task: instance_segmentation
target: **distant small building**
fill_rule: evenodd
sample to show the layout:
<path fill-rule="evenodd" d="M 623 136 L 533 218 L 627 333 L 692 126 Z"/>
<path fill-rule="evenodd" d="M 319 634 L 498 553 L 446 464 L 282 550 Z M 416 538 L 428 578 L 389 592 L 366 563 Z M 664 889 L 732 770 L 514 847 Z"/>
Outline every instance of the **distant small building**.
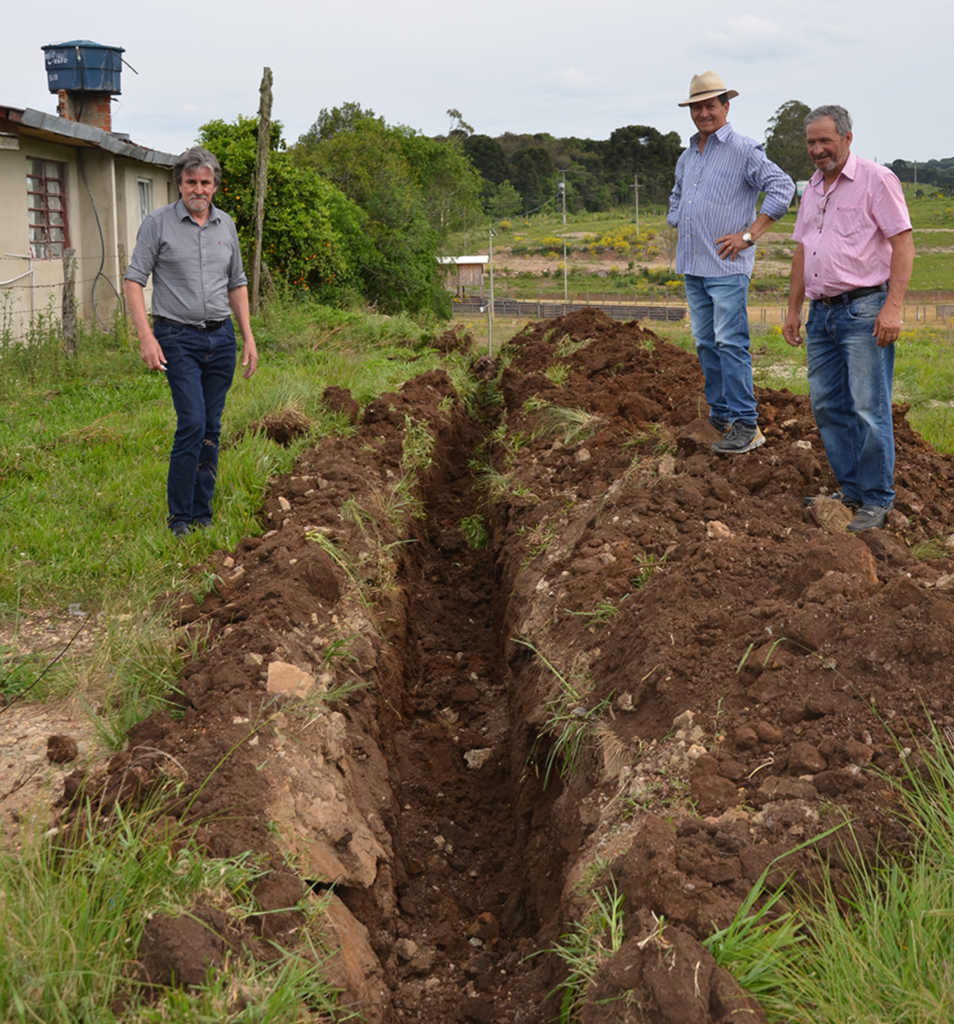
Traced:
<path fill-rule="evenodd" d="M 483 295 L 483 286 L 484 268 L 489 262 L 489 255 L 476 255 L 474 256 L 440 257 L 438 262 L 447 267 L 445 282 L 445 289 L 453 292 L 460 298 L 466 297 L 468 290 Z"/>
<path fill-rule="evenodd" d="M 78 316 L 107 322 L 121 294 L 124 263 L 132 253 L 140 223 L 149 212 L 178 198 L 171 171 L 176 156 L 132 143 L 128 136 L 111 131 L 110 97 L 119 91 L 118 73 L 89 68 L 98 56 L 118 65 L 119 48 L 107 48 L 84 40 L 45 48 L 50 90 L 58 95 L 58 113 L 0 105 L 0 335 L 24 336 L 35 316 L 51 311 L 58 315 L 62 304 L 63 254 L 72 248 L 76 259 L 75 289 Z M 83 65 L 79 72 L 72 68 L 74 59 Z M 64 52 L 72 65 L 63 70 Z"/>

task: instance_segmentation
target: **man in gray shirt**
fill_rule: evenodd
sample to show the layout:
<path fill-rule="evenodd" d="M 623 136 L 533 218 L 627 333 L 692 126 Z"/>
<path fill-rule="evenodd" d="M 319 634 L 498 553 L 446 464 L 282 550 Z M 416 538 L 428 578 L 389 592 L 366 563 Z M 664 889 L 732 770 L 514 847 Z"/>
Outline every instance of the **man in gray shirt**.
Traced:
<path fill-rule="evenodd" d="M 250 378 L 257 368 L 258 354 L 250 323 L 247 287 L 236 229 L 232 220 L 211 202 L 221 182 L 221 169 L 215 155 L 196 146 L 178 156 L 173 171 L 180 199 L 151 213 L 142 222 L 125 280 L 124 292 L 140 344 L 141 357 L 149 369 L 165 371 L 177 415 L 177 427 L 170 457 L 167 488 L 169 527 L 177 538 L 212 524 L 211 505 L 216 477 L 222 413 L 235 370 L 236 340 L 231 315 L 236 317 L 243 340 L 243 377 Z M 144 287 L 151 273 L 153 279 L 152 326 L 145 310 Z"/>

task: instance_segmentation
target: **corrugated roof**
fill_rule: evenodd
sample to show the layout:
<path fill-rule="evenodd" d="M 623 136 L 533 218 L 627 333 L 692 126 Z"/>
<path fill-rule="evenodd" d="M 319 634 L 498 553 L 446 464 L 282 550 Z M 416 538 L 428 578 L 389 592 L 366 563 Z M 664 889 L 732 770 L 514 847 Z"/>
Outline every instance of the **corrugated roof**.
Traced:
<path fill-rule="evenodd" d="M 19 133 L 53 142 L 103 149 L 116 155 L 170 169 L 174 164 L 176 155 L 155 150 L 126 141 L 102 129 L 30 108 L 22 109 L 8 107 L 0 111 L 11 122 L 16 125 Z"/>

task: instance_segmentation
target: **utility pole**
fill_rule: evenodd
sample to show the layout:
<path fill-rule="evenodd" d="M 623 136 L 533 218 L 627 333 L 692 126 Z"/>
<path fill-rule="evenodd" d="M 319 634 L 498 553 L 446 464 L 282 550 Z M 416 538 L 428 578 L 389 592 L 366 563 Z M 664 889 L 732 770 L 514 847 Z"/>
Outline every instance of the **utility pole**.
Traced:
<path fill-rule="evenodd" d="M 566 237 L 564 234 L 563 241 L 563 254 L 564 298 L 564 303 L 568 303 L 567 278 L 567 252 Z"/>
<path fill-rule="evenodd" d="M 638 188 L 638 175 L 634 175 L 634 186 L 635 208 L 635 221 L 637 236 L 638 238 L 639 230 L 639 211 Z"/>
<path fill-rule="evenodd" d="M 493 256 L 493 238 L 495 235 L 493 228 L 489 228 L 489 245 L 490 289 L 490 295 L 488 309 L 488 355 L 492 355 L 493 349 L 494 295 Z"/>
<path fill-rule="evenodd" d="M 562 221 L 564 228 L 566 225 L 566 186 L 565 177 L 566 171 L 562 169 L 560 171 L 562 177 L 560 185 L 560 190 L 562 198 Z"/>

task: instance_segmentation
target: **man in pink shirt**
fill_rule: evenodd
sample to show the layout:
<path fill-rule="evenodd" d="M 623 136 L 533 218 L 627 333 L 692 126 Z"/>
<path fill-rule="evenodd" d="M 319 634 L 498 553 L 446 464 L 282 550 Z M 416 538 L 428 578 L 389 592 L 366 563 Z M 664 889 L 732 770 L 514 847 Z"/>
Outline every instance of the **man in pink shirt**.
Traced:
<path fill-rule="evenodd" d="M 856 512 L 848 528 L 851 533 L 884 526 L 895 497 L 893 482 L 895 456 L 891 403 L 895 341 L 899 338 L 902 305 L 913 267 L 914 249 L 911 223 L 899 180 L 889 169 L 850 153 L 852 118 L 842 106 L 828 105 L 816 108 L 805 119 L 808 152 L 817 168 L 803 195 L 793 236 L 797 246 L 791 270 L 789 310 L 782 334 L 791 346 L 801 345 L 801 311 L 805 296 L 811 300 L 805 338 L 812 408 L 830 464 L 841 490 L 833 494 Z"/>

